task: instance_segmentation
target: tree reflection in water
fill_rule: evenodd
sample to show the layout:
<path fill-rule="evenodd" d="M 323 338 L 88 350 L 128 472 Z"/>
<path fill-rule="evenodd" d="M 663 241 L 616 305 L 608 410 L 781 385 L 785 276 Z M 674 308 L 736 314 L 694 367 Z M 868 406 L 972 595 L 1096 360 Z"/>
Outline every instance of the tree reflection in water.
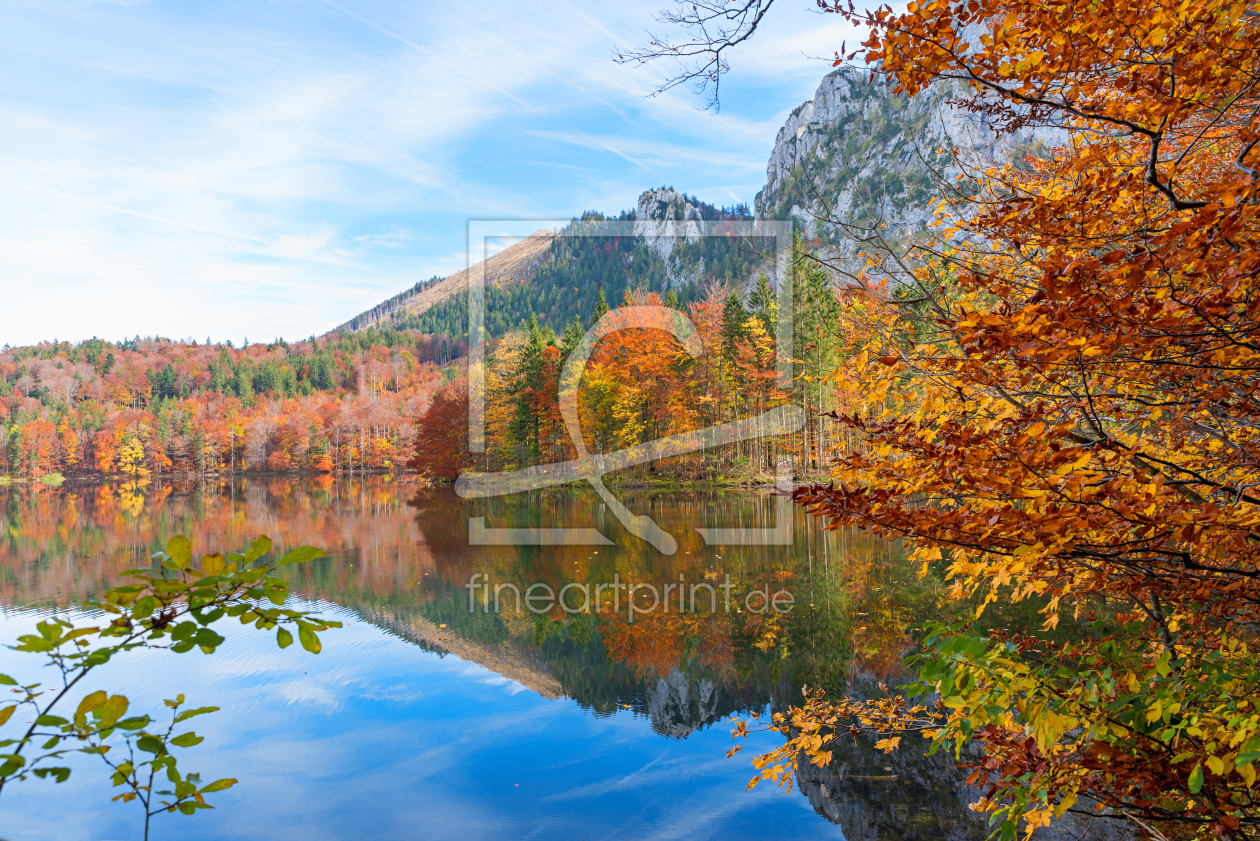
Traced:
<path fill-rule="evenodd" d="M 143 564 L 170 534 L 187 533 L 195 545 L 243 545 L 265 532 L 282 548 L 306 543 L 323 547 L 330 556 L 291 573 L 296 594 L 345 606 L 367 621 L 428 650 L 477 663 L 548 698 L 568 697 L 598 717 L 626 712 L 645 717 L 663 738 L 684 739 L 698 729 L 718 726 L 729 715 L 780 709 L 799 700 L 802 686 L 870 696 L 881 682 L 897 685 L 916 628 L 952 609 L 938 569 L 921 578 L 896 544 L 856 532 L 828 532 L 797 510 L 791 546 L 705 546 L 695 527 L 771 527 L 775 515 L 772 497 L 759 491 L 619 492 L 631 511 L 649 514 L 680 542 L 677 554 L 668 557 L 623 531 L 592 493 L 564 489 L 479 501 L 461 501 L 449 489 L 428 489 L 383 477 L 276 478 L 182 485 L 11 487 L 0 490 L 0 605 L 44 609 L 69 606 L 97 593 L 124 569 Z M 895 839 L 982 839 L 987 829 L 965 805 L 976 798 L 946 756 L 927 757 L 917 744 L 887 756 L 860 738 L 839 750 L 832 766 L 803 773 L 798 788 L 820 816 L 840 825 L 848 841 Z M 567 614 L 558 607 L 541 616 L 508 604 L 502 614 L 469 609 L 468 582 L 475 573 L 521 588 L 540 581 L 557 590 L 571 582 L 590 582 L 713 583 L 730 576 L 733 609 L 750 589 L 788 590 L 796 600 L 790 614 L 708 613 L 705 596 L 698 614 L 652 613 L 628 622 L 624 613 Z M 468 546 L 468 517 L 481 516 L 493 528 L 596 527 L 616 546 Z M 1081 836 L 1086 826 L 1066 825 L 1048 838 Z M 1083 838 L 1106 837 L 1098 827 Z"/>

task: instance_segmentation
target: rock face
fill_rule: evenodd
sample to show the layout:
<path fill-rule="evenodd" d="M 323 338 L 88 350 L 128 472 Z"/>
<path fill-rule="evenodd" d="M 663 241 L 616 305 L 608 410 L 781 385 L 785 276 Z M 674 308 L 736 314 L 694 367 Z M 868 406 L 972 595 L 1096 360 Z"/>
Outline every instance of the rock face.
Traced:
<path fill-rule="evenodd" d="M 854 224 L 868 223 L 881 217 L 909 236 L 921 231 L 932 216 L 931 201 L 939 195 L 932 170 L 950 180 L 958 171 L 951 153 L 956 150 L 965 162 L 1008 161 L 1020 152 L 1045 152 L 1063 137 L 1058 130 L 1043 128 L 1022 129 L 1012 135 L 997 135 L 983 118 L 948 104 L 965 93 L 961 85 L 942 81 L 913 97 L 893 93 L 894 87 L 881 77 L 870 80 L 868 71 L 842 67 L 824 77 L 814 97 L 794 110 L 778 133 L 767 167 L 767 183 L 755 199 L 755 215 L 764 218 L 798 217 L 807 222 L 807 231 L 829 239 L 833 227 L 813 218 L 822 215 Z"/>
<path fill-rule="evenodd" d="M 710 680 L 690 678 L 676 670 L 659 680 L 648 693 L 647 704 L 653 730 L 660 735 L 676 738 L 684 738 L 693 731 L 712 724 L 719 720 L 730 711 L 731 706 L 717 689 Z"/>
<path fill-rule="evenodd" d="M 642 192 L 635 209 L 634 235 L 643 239 L 648 246 L 663 258 L 668 257 L 680 239 L 690 242 L 698 240 L 701 235 L 702 215 L 700 208 L 684 195 L 666 187 Z"/>

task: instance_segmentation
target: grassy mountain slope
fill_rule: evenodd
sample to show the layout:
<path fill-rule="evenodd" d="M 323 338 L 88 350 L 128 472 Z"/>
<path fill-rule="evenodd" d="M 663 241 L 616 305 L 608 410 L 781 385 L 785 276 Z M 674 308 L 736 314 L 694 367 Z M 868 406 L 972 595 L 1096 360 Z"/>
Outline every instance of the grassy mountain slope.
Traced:
<path fill-rule="evenodd" d="M 479 268 L 484 271 L 485 285 L 505 287 L 528 281 L 550 253 L 555 237 L 550 231 L 539 230 L 475 266 L 444 278 L 437 277 L 417 283 L 414 287 L 358 315 L 335 328 L 331 333 L 365 330 L 372 327 L 388 327 L 398 321 L 414 319 L 434 306 L 466 291 L 472 270 Z"/>

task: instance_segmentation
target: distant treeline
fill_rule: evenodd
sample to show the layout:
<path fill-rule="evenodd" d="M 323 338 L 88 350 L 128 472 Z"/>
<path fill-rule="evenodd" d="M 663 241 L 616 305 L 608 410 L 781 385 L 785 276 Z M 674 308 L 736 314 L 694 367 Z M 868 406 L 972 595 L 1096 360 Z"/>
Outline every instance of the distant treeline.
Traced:
<path fill-rule="evenodd" d="M 426 408 L 430 393 L 455 374 L 453 367 L 444 375 L 440 367 L 466 352 L 464 344 L 411 331 L 370 330 L 290 343 L 282 340 L 235 349 L 230 343 L 202 344 L 152 338 L 113 343 L 95 338 L 81 343 L 57 342 L 0 351 L 0 473 L 35 477 L 55 472 L 71 475 L 145 475 L 179 472 L 393 469 L 396 451 L 410 440 L 415 416 Z"/>
<path fill-rule="evenodd" d="M 418 282 L 412 287 L 367 310 L 335 328 L 334 332 L 343 332 L 356 331 L 368 326 L 373 325 L 381 319 L 401 310 L 414 297 L 444 279 L 440 276 L 435 276 L 427 280 Z"/>
<path fill-rule="evenodd" d="M 861 396 L 839 393 L 825 378 L 848 335 L 840 329 L 842 310 L 862 298 L 858 291 L 837 289 L 830 274 L 816 263 L 795 260 L 792 300 L 793 378 L 778 376 L 777 337 L 781 299 L 766 273 L 759 273 L 745 297 L 733 292 L 726 283 L 708 282 L 698 300 L 681 305 L 675 296 L 639 289 L 628 292 L 623 303 L 683 309 L 702 341 L 695 357 L 666 332 L 658 329 L 625 329 L 603 337 L 586 362 L 576 405 L 584 443 L 594 452 L 609 453 L 679 434 L 764 414 L 777 407 L 798 405 L 805 424 L 789 434 L 763 434 L 751 440 L 638 465 L 633 472 L 641 480 L 655 473 L 699 479 L 752 480 L 774 475 L 779 463 L 787 459 L 799 475 L 825 470 L 832 450 L 853 444 L 851 432 L 835 423 L 834 411 L 853 411 Z M 415 466 L 433 480 L 452 480 L 464 469 L 507 470 L 577 458 L 572 434 L 559 410 L 561 372 L 588 327 L 603 313 L 597 292 L 597 309 L 587 321 L 572 320 L 560 334 L 531 316 L 524 330 L 514 331 L 492 346 L 485 368 L 484 451 L 472 454 L 467 441 L 467 382 L 456 379 L 438 391 L 418 426 Z"/>

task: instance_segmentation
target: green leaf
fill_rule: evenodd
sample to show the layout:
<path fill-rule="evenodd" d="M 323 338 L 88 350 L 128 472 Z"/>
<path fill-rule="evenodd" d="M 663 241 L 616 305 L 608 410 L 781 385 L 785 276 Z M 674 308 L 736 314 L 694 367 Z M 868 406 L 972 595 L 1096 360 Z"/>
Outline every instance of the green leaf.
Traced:
<path fill-rule="evenodd" d="M 1201 764 L 1197 764 L 1189 775 L 1188 786 L 1191 792 L 1197 794 L 1202 788 L 1204 777 Z"/>
<path fill-rule="evenodd" d="M 0 685 L 18 685 L 15 679 L 9 676 L 4 674 L 0 674 Z"/>
<path fill-rule="evenodd" d="M 273 545 L 271 540 L 265 536 L 261 535 L 254 540 L 250 548 L 247 550 L 242 559 L 243 563 L 250 564 L 260 558 L 271 550 Z"/>
<path fill-rule="evenodd" d="M 65 718 L 49 714 L 39 715 L 35 723 L 40 726 L 63 726 L 69 724 L 69 721 Z"/>
<path fill-rule="evenodd" d="M 187 710 L 181 713 L 174 719 L 174 723 L 180 723 L 195 716 L 219 711 L 220 707 L 203 707 Z"/>
<path fill-rule="evenodd" d="M 111 725 L 124 715 L 129 705 L 128 699 L 121 695 L 113 695 L 106 702 L 93 710 L 93 716 L 107 725 Z"/>
<path fill-rule="evenodd" d="M 226 567 L 226 560 L 223 555 L 219 553 L 204 555 L 201 560 L 201 566 L 202 570 L 206 575 L 213 576 L 217 576 L 222 575 Z"/>
<path fill-rule="evenodd" d="M 301 546 L 285 554 L 280 560 L 278 565 L 282 566 L 294 563 L 299 563 L 326 556 L 325 552 L 321 549 L 310 546 Z"/>
<path fill-rule="evenodd" d="M 173 565 L 178 569 L 185 570 L 191 566 L 192 560 L 192 551 L 190 539 L 183 535 L 174 535 L 167 541 L 166 552 L 170 557 Z"/>
<path fill-rule="evenodd" d="M 132 731 L 141 730 L 150 723 L 150 717 L 145 715 L 128 718 L 117 722 L 116 727 L 123 730 Z"/>
<path fill-rule="evenodd" d="M 195 634 L 193 639 L 197 645 L 205 647 L 214 648 L 225 643 L 225 638 L 213 631 L 207 628 L 203 628 Z"/>
<path fill-rule="evenodd" d="M 192 747 L 204 741 L 204 737 L 199 737 L 191 731 L 170 739 L 169 743 L 178 747 Z"/>
<path fill-rule="evenodd" d="M 286 648 L 293 643 L 293 638 L 291 632 L 281 626 L 277 630 L 277 644 L 282 649 Z"/>
<path fill-rule="evenodd" d="M 1260 757 L 1260 736 L 1256 736 L 1249 740 L 1240 752 L 1235 760 L 1235 765 L 1240 766 L 1250 764 Z"/>
<path fill-rule="evenodd" d="M 133 617 L 137 619 L 143 619 L 151 616 L 157 605 L 157 600 L 152 596 L 143 596 L 137 600 L 132 610 Z"/>
<path fill-rule="evenodd" d="M 0 726 L 5 725 L 17 708 L 16 704 L 0 710 Z"/>
<path fill-rule="evenodd" d="M 299 637 L 302 647 L 309 652 L 317 654 L 320 652 L 322 647 L 315 633 L 303 625 L 299 625 Z"/>
<path fill-rule="evenodd" d="M 224 608 L 216 608 L 205 613 L 198 611 L 194 613 L 194 618 L 202 624 L 207 626 L 221 619 L 225 614 Z"/>
<path fill-rule="evenodd" d="M 200 789 L 199 793 L 203 794 L 212 793 L 225 790 L 230 788 L 236 784 L 237 780 L 233 778 L 226 778 L 215 781 Z"/>
<path fill-rule="evenodd" d="M 146 735 L 139 738 L 136 743 L 137 748 L 146 752 L 156 754 L 162 754 L 165 750 L 164 746 L 160 739 L 150 735 Z"/>
<path fill-rule="evenodd" d="M 27 652 L 41 653 L 52 651 L 56 646 L 55 642 L 50 640 L 32 635 L 24 635 L 19 637 L 20 644 L 14 648 L 18 651 Z"/>

